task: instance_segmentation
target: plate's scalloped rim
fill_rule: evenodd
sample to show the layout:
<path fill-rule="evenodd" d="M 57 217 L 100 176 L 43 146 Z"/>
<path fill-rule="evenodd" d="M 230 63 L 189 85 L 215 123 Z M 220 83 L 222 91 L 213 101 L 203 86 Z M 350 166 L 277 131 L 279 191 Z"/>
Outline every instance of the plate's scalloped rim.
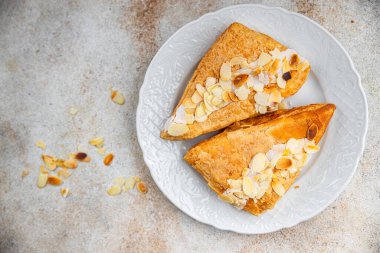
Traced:
<path fill-rule="evenodd" d="M 199 22 L 206 18 L 206 17 L 216 15 L 221 12 L 238 7 L 254 7 L 268 9 L 277 9 L 277 10 L 287 14 L 297 16 L 313 24 L 326 34 L 329 37 L 341 48 L 350 64 L 350 66 L 355 74 L 364 101 L 365 113 L 364 131 L 361 137 L 360 155 L 356 158 L 355 167 L 343 185 L 326 204 L 317 209 L 311 214 L 302 218 L 302 219 L 297 220 L 289 225 L 279 228 L 258 233 L 256 232 L 250 233 L 238 231 L 237 230 L 219 226 L 206 221 L 197 219 L 193 214 L 184 210 L 172 202 L 178 208 L 189 216 L 198 221 L 212 226 L 218 229 L 243 234 L 263 234 L 275 232 L 285 228 L 289 228 L 297 225 L 316 216 L 329 206 L 333 202 L 334 202 L 347 186 L 351 180 L 358 166 L 361 157 L 364 151 L 367 132 L 368 130 L 368 105 L 364 90 L 362 86 L 360 76 L 354 65 L 352 60 L 348 53 L 342 45 L 329 31 L 313 20 L 301 14 L 290 11 L 280 7 L 274 7 L 258 4 L 240 4 L 238 5 L 232 5 L 213 12 L 210 12 L 188 23 L 183 26 L 170 36 L 157 52 L 153 58 L 146 71 L 148 73 L 157 56 L 165 45 L 168 44 L 173 37 L 187 27 Z M 142 106 L 141 102 L 143 94 L 142 91 L 146 81 L 146 74 L 144 80 L 139 92 L 139 101 L 136 114 L 136 125 L 138 141 L 141 149 L 140 137 L 142 138 L 139 131 L 139 127 L 140 123 L 138 119 L 140 117 L 140 113 Z M 156 184 L 162 193 L 168 198 L 160 185 Z M 145 164 L 148 164 L 143 150 L 142 148 L 143 157 Z M 151 173 L 153 179 L 156 183 L 156 177 Z"/>

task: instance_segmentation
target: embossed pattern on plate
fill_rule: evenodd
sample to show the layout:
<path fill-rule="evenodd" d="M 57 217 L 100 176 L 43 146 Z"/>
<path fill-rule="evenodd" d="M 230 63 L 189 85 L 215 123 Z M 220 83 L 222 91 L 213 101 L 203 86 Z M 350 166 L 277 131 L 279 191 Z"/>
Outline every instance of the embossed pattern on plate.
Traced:
<path fill-rule="evenodd" d="M 225 8 L 213 13 L 209 13 L 179 29 L 160 49 L 152 61 L 146 73 L 145 79 L 141 88 L 136 118 L 138 139 L 147 165 L 153 178 L 160 189 L 177 207 L 198 221 L 215 226 L 220 229 L 249 234 L 266 233 L 293 226 L 314 216 L 319 213 L 338 197 L 350 180 L 354 173 L 363 150 L 368 121 L 367 102 L 360 83 L 360 78 L 349 56 L 336 39 L 317 23 L 301 15 L 281 9 L 257 5 L 238 5 Z M 311 63 L 312 71 L 309 79 L 302 89 L 291 100 L 294 106 L 314 102 L 332 102 L 338 107 L 323 140 L 321 150 L 311 161 L 294 184 L 302 186 L 296 190 L 292 188 L 277 204 L 275 208 L 258 217 L 242 212 L 219 200 L 194 170 L 184 162 L 182 158 L 188 148 L 206 137 L 201 137 L 191 141 L 168 141 L 160 139 L 159 135 L 164 123 L 181 95 L 198 62 L 222 31 L 235 21 L 242 23 L 253 29 L 269 35 L 289 47 L 295 49 Z"/>

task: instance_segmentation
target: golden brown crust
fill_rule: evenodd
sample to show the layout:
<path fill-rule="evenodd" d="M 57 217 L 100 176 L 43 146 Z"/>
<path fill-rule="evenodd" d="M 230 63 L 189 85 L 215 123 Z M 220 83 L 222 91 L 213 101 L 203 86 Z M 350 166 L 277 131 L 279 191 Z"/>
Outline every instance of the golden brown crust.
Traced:
<path fill-rule="evenodd" d="M 211 189 L 220 194 L 228 188 L 227 179 L 238 179 L 241 175 L 243 169 L 247 167 L 250 161 L 254 155 L 260 152 L 265 153 L 271 149 L 273 145 L 287 142 L 291 138 L 306 138 L 306 134 L 309 127 L 313 124 L 318 125 L 318 132 L 315 138 L 317 144 L 322 137 L 335 110 L 335 105 L 329 104 L 316 104 L 288 110 L 283 110 L 253 118 L 240 122 L 236 123 L 221 133 L 192 147 L 183 158 L 204 177 Z M 269 190 L 256 204 L 250 199 L 244 209 L 253 214 L 257 215 L 273 207 L 280 197 L 273 191 Z M 299 174 L 295 174 L 282 183 L 287 191 Z"/>
<path fill-rule="evenodd" d="M 281 51 L 286 50 L 286 47 L 270 37 L 264 34 L 254 31 L 239 23 L 233 23 L 225 30 L 211 47 L 202 59 L 199 64 L 187 86 L 177 106 L 173 111 L 172 116 L 176 110 L 186 98 L 190 98 L 194 92 L 196 83 L 205 83 L 206 78 L 211 76 L 219 78 L 219 74 L 221 65 L 236 56 L 243 56 L 250 62 L 257 60 L 261 52 L 268 52 L 277 47 Z M 232 103 L 216 111 L 209 115 L 206 121 L 200 123 L 196 122 L 188 126 L 190 130 L 185 134 L 177 137 L 171 136 L 165 131 L 161 131 L 161 138 L 171 140 L 182 140 L 191 139 L 203 134 L 222 129 L 235 122 L 257 115 L 255 111 L 255 104 L 253 99 L 255 92 L 253 91 L 247 100 Z M 268 92 L 278 88 L 283 97 L 288 97 L 294 94 L 299 90 L 306 80 L 310 70 L 310 66 L 303 71 L 299 72 L 288 81 L 286 85 L 286 89 L 281 89 L 276 85 L 269 85 L 264 89 Z"/>

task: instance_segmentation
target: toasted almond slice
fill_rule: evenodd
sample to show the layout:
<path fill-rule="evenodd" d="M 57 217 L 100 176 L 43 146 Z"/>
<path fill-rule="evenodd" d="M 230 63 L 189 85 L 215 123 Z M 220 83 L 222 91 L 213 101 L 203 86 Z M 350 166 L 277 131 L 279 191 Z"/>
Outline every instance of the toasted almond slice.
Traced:
<path fill-rule="evenodd" d="M 41 148 L 43 150 L 47 149 L 46 148 L 46 144 L 41 140 L 38 140 L 35 144 L 35 146 Z"/>
<path fill-rule="evenodd" d="M 188 114 L 194 114 L 196 109 L 197 108 L 185 108 L 185 113 Z"/>
<path fill-rule="evenodd" d="M 246 176 L 250 170 L 249 168 L 244 168 L 242 172 L 242 176 Z"/>
<path fill-rule="evenodd" d="M 197 92 L 199 91 L 195 91 L 192 96 L 191 99 L 194 104 L 197 104 L 203 100 L 202 96 Z"/>
<path fill-rule="evenodd" d="M 286 170 L 292 167 L 293 165 L 293 160 L 287 157 L 283 157 L 279 159 L 278 159 L 276 163 L 276 169 L 282 170 Z"/>
<path fill-rule="evenodd" d="M 188 98 L 184 99 L 184 100 L 182 104 L 185 108 L 186 109 L 196 108 L 196 104 L 194 102 L 193 104 L 192 98 Z"/>
<path fill-rule="evenodd" d="M 265 154 L 261 153 L 257 153 L 252 159 L 249 165 L 250 169 L 251 169 L 256 172 L 260 172 L 265 169 L 267 162 L 267 158 Z"/>
<path fill-rule="evenodd" d="M 252 75 L 255 76 L 257 76 L 262 73 L 263 69 L 262 67 L 255 67 L 257 68 L 253 69 Z"/>
<path fill-rule="evenodd" d="M 289 60 L 289 64 L 291 68 L 291 70 L 295 70 L 297 69 L 297 65 L 300 63 L 300 59 L 298 55 L 299 54 L 294 54 L 296 53 L 292 54 Z"/>
<path fill-rule="evenodd" d="M 230 203 L 228 204 L 233 204 L 234 202 L 233 198 L 227 195 L 221 194 L 217 196 L 219 197 L 218 198 L 225 202 Z"/>
<path fill-rule="evenodd" d="M 232 76 L 231 69 L 231 65 L 228 61 L 227 63 L 223 63 L 220 70 L 220 76 L 222 80 L 226 81 L 231 79 L 231 74 Z"/>
<path fill-rule="evenodd" d="M 236 96 L 234 92 L 229 92 L 229 96 L 231 100 L 235 102 L 240 101 L 238 97 Z"/>
<path fill-rule="evenodd" d="M 195 119 L 193 114 L 185 114 L 185 119 L 187 124 L 193 124 L 193 123 Z"/>
<path fill-rule="evenodd" d="M 69 188 L 65 187 L 61 188 L 60 192 L 62 197 L 66 198 L 69 194 Z"/>
<path fill-rule="evenodd" d="M 285 73 L 289 72 L 291 70 L 289 62 L 286 57 L 283 59 L 282 70 L 282 72 Z"/>
<path fill-rule="evenodd" d="M 285 189 L 283 185 L 278 181 L 272 181 L 272 187 L 275 192 L 280 196 L 283 196 L 285 193 Z"/>
<path fill-rule="evenodd" d="M 52 156 L 43 154 L 42 153 L 41 158 L 44 162 L 45 163 L 55 163 L 56 158 Z"/>
<path fill-rule="evenodd" d="M 219 98 L 222 98 L 223 89 L 218 85 L 213 89 L 212 89 L 211 93 L 215 96 Z"/>
<path fill-rule="evenodd" d="M 215 85 L 217 81 L 215 77 L 207 77 L 206 80 L 206 84 L 205 82 L 206 89 L 207 89 L 212 86 Z"/>
<path fill-rule="evenodd" d="M 304 139 L 299 139 L 299 140 L 292 138 L 290 138 L 286 144 L 286 149 L 289 149 L 292 154 L 297 154 L 302 152 L 304 144 Z"/>
<path fill-rule="evenodd" d="M 104 165 L 109 166 L 112 162 L 114 158 L 114 155 L 112 153 L 108 153 L 110 154 L 106 155 L 103 161 Z M 181 125 L 183 124 L 179 124 L 177 125 Z M 175 124 L 177 123 L 172 123 Z"/>
<path fill-rule="evenodd" d="M 37 185 L 40 189 L 41 188 L 45 187 L 47 183 L 48 177 L 49 174 L 47 173 L 40 172 L 38 179 Z"/>
<path fill-rule="evenodd" d="M 69 158 L 71 159 L 66 160 L 65 159 L 64 166 L 68 168 L 73 169 L 77 168 L 78 164 L 76 160 L 73 158 Z"/>
<path fill-rule="evenodd" d="M 266 114 L 268 111 L 267 106 L 259 105 L 258 104 L 258 108 L 257 112 L 261 114 Z"/>
<path fill-rule="evenodd" d="M 238 100 L 246 100 L 248 97 L 250 93 L 250 90 L 245 86 L 247 85 L 245 85 L 235 90 L 235 92 L 236 96 L 240 99 Z"/>
<path fill-rule="evenodd" d="M 263 52 L 262 52 L 259 57 L 257 61 L 257 64 L 262 67 L 263 66 L 267 64 L 267 63 L 271 61 L 272 57 L 272 56 L 267 53 Z"/>
<path fill-rule="evenodd" d="M 126 179 L 124 189 L 126 190 L 124 191 L 130 190 L 134 188 L 136 182 L 135 177 L 130 177 Z"/>
<path fill-rule="evenodd" d="M 125 182 L 126 182 L 126 178 L 124 176 L 120 176 L 118 177 L 113 179 L 112 182 L 120 186 L 120 187 L 124 186 Z"/>
<path fill-rule="evenodd" d="M 206 92 L 206 91 L 205 87 L 198 83 L 196 85 L 196 89 L 201 96 L 203 96 L 204 92 Z"/>
<path fill-rule="evenodd" d="M 206 109 L 210 111 L 211 112 L 218 110 L 219 109 L 212 104 L 212 99 L 215 97 L 211 95 L 207 97 L 204 102 Z"/>
<path fill-rule="evenodd" d="M 238 56 L 239 57 L 235 57 L 230 60 L 230 62 L 231 66 L 240 65 L 240 67 L 244 67 L 248 65 L 246 58 Z"/>
<path fill-rule="evenodd" d="M 137 188 L 141 193 L 145 193 L 144 194 L 148 192 L 148 188 L 146 186 L 144 182 L 140 182 L 137 184 Z"/>
<path fill-rule="evenodd" d="M 217 106 L 223 102 L 223 100 L 218 97 L 215 96 L 215 98 L 214 96 L 211 102 L 213 105 Z"/>
<path fill-rule="evenodd" d="M 273 90 L 269 97 L 268 102 L 271 103 L 280 103 L 282 99 L 281 93 L 277 90 Z"/>
<path fill-rule="evenodd" d="M 65 167 L 64 164 L 64 160 L 59 158 L 57 159 L 56 159 L 55 163 L 57 167 L 65 168 L 63 167 Z"/>
<path fill-rule="evenodd" d="M 242 185 L 242 180 L 240 179 L 235 180 L 231 179 L 228 179 L 227 182 L 229 184 L 230 188 L 235 189 L 241 189 Z"/>
<path fill-rule="evenodd" d="M 260 105 L 267 106 L 269 105 L 268 100 L 269 102 L 269 94 L 262 92 L 258 92 L 254 95 L 254 99 L 256 103 Z"/>
<path fill-rule="evenodd" d="M 263 70 L 267 72 L 269 72 L 269 70 L 274 61 L 272 58 L 270 61 L 263 66 Z"/>
<path fill-rule="evenodd" d="M 297 65 L 297 71 L 303 72 L 305 69 L 309 67 L 309 63 L 308 61 L 304 61 Z"/>
<path fill-rule="evenodd" d="M 232 91 L 232 82 L 231 80 L 225 81 L 221 80 L 220 79 L 219 84 L 225 92 L 226 91 Z"/>
<path fill-rule="evenodd" d="M 243 192 L 247 195 L 251 195 L 254 191 L 253 187 L 253 183 L 251 179 L 249 177 L 245 176 L 244 178 L 243 176 Z"/>
<path fill-rule="evenodd" d="M 279 49 L 276 47 L 275 49 L 269 52 L 274 58 L 279 58 L 281 53 Z"/>
<path fill-rule="evenodd" d="M 284 89 L 285 89 L 286 85 L 286 81 L 283 79 L 282 75 L 279 75 L 277 78 L 277 84 L 279 88 Z"/>
<path fill-rule="evenodd" d="M 207 120 L 207 115 L 209 114 L 206 114 L 202 116 L 197 116 L 196 114 L 194 118 L 196 122 L 203 122 Z"/>
<path fill-rule="evenodd" d="M 198 105 L 195 112 L 195 116 L 200 117 L 205 116 L 203 115 L 207 115 L 206 114 L 203 104 L 204 106 L 204 102 L 202 102 L 202 103 Z"/>
<path fill-rule="evenodd" d="M 226 102 L 231 102 L 232 101 L 229 95 L 229 92 L 228 91 L 224 91 L 222 95 L 223 100 Z"/>
<path fill-rule="evenodd" d="M 168 134 L 172 136 L 180 136 L 184 134 L 189 131 L 189 129 L 187 125 L 185 124 L 173 123 L 169 126 L 168 130 Z"/>
<path fill-rule="evenodd" d="M 125 103 L 125 99 L 122 93 L 118 92 L 120 91 L 113 90 L 111 93 L 111 98 L 113 102 L 117 104 L 122 105 Z"/>
<path fill-rule="evenodd" d="M 305 142 L 304 149 L 304 151 L 308 154 L 312 154 L 317 152 L 321 148 L 315 144 L 314 139 L 313 141 L 309 141 Z"/>
<path fill-rule="evenodd" d="M 241 74 L 237 76 L 236 76 L 233 81 L 233 82 L 235 86 L 236 87 L 238 88 L 245 84 L 247 82 L 249 75 L 247 74 Z"/>
<path fill-rule="evenodd" d="M 111 196 L 119 195 L 121 193 L 121 189 L 120 185 L 112 185 L 111 187 L 107 189 L 107 193 Z"/>
<path fill-rule="evenodd" d="M 279 68 L 280 63 L 280 59 L 275 59 L 270 67 L 268 71 L 268 73 L 274 75 L 276 73 Z"/>
<path fill-rule="evenodd" d="M 57 174 L 59 177 L 67 179 L 67 178 L 71 176 L 71 173 L 66 169 L 64 168 L 60 170 L 57 172 Z"/>
<path fill-rule="evenodd" d="M 95 138 L 89 141 L 89 144 L 98 148 L 100 148 L 104 146 L 104 138 L 100 137 L 96 137 L 98 138 Z"/>
<path fill-rule="evenodd" d="M 318 126 L 314 123 L 312 123 L 309 127 L 307 131 L 307 138 L 309 141 L 313 140 L 316 136 L 318 132 Z"/>
<path fill-rule="evenodd" d="M 73 116 L 77 114 L 78 113 L 78 109 L 73 107 L 72 106 L 69 110 L 70 115 L 74 115 Z"/>
<path fill-rule="evenodd" d="M 59 177 L 55 175 L 48 175 L 47 183 L 48 182 L 50 184 L 55 186 L 58 185 L 62 184 L 62 179 Z"/>

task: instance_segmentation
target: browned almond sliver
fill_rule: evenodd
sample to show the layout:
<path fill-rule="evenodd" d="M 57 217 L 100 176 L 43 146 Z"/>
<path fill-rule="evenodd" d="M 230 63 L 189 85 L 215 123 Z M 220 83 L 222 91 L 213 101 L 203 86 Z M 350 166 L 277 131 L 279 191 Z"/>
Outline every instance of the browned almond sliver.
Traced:
<path fill-rule="evenodd" d="M 48 177 L 47 182 L 52 185 L 58 185 L 62 184 L 62 179 L 59 177 L 55 175 L 48 175 Z"/>
<path fill-rule="evenodd" d="M 68 196 L 69 192 L 69 188 L 65 187 L 61 188 L 60 192 L 62 196 L 62 197 L 66 198 Z"/>
<path fill-rule="evenodd" d="M 122 93 L 118 92 L 120 91 L 113 90 L 111 94 L 111 98 L 113 102 L 117 104 L 122 105 L 125 103 L 125 99 Z"/>
<path fill-rule="evenodd" d="M 111 152 L 110 154 L 106 155 L 106 158 L 105 156 L 103 163 L 104 161 L 104 165 L 109 166 L 112 162 L 114 158 L 114 156 Z"/>
<path fill-rule="evenodd" d="M 307 132 L 307 139 L 311 141 L 312 140 L 314 139 L 318 132 L 318 126 L 314 123 L 312 123 L 308 129 Z"/>
<path fill-rule="evenodd" d="M 236 96 L 234 92 L 229 92 L 229 96 L 231 100 L 235 102 L 240 101 L 238 97 Z"/>
<path fill-rule="evenodd" d="M 279 159 L 278 160 L 276 163 L 276 169 L 281 169 L 279 170 L 288 169 L 293 165 L 293 161 L 289 158 L 283 157 Z"/>
<path fill-rule="evenodd" d="M 236 76 L 233 82 L 235 86 L 235 87 L 239 88 L 240 87 L 247 82 L 248 76 L 247 74 L 243 74 Z"/>
<path fill-rule="evenodd" d="M 38 179 L 37 186 L 40 188 L 42 188 L 46 186 L 48 178 L 48 173 L 42 172 L 40 172 Z"/>
<path fill-rule="evenodd" d="M 137 189 L 142 193 L 144 193 L 144 194 L 148 192 L 148 190 L 144 183 L 143 182 L 139 182 L 137 185 Z"/>
<path fill-rule="evenodd" d="M 77 168 L 78 164 L 76 160 L 73 158 L 71 158 L 69 159 L 64 162 L 64 166 L 68 168 L 73 169 Z"/>
<path fill-rule="evenodd" d="M 291 69 L 297 69 L 297 65 L 300 63 L 300 59 L 297 54 L 292 54 L 289 61 L 289 66 L 290 64 Z"/>

